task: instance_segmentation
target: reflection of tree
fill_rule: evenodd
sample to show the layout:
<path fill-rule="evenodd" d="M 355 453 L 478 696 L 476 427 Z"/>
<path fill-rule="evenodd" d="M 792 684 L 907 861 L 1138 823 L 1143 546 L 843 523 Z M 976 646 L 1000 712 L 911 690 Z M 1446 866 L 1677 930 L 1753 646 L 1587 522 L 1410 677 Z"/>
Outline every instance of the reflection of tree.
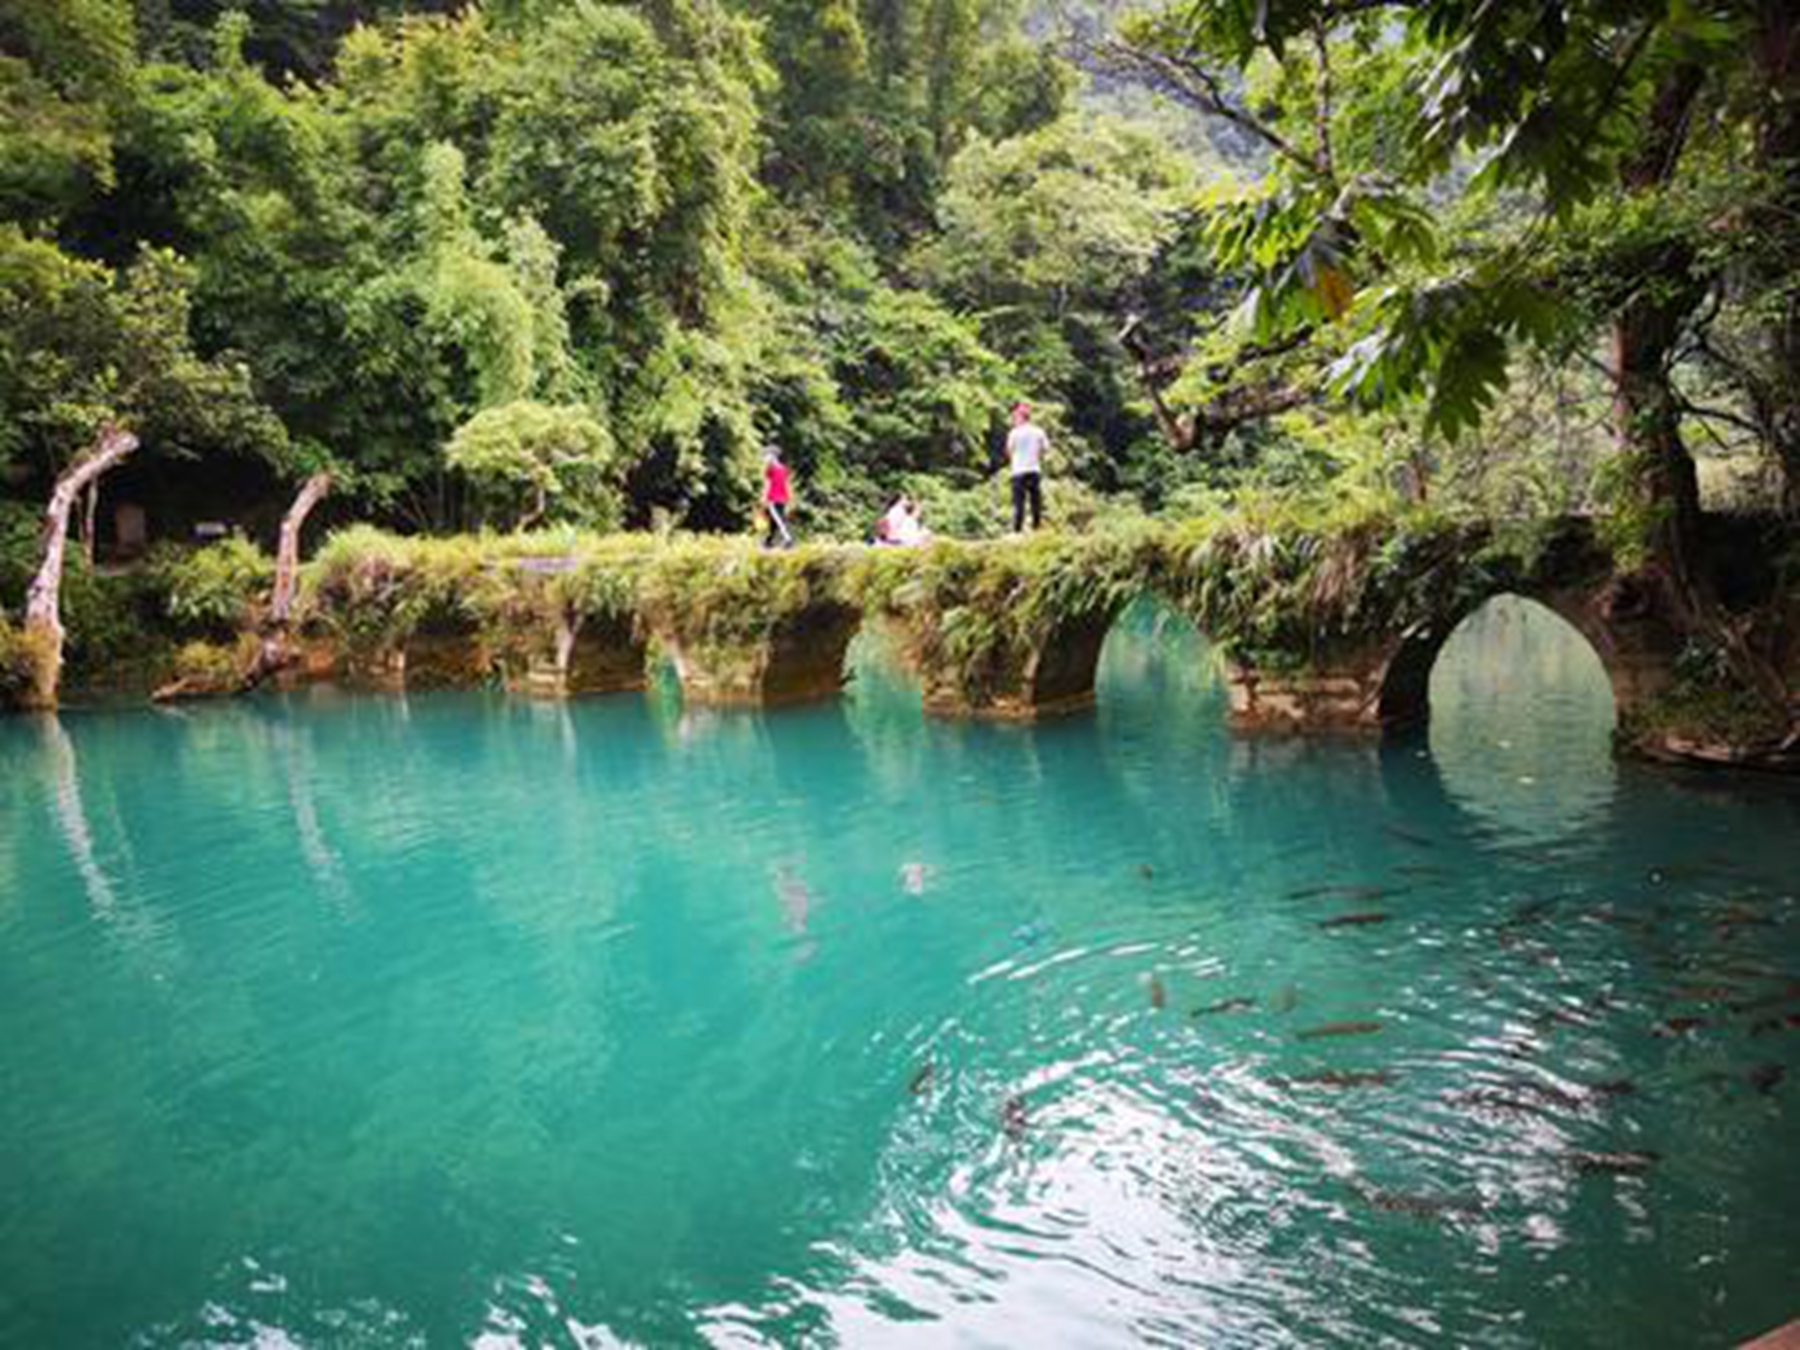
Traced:
<path fill-rule="evenodd" d="M 295 734 L 291 722 L 284 718 L 269 723 L 269 733 L 281 762 L 289 801 L 302 856 L 320 892 L 341 909 L 348 909 L 353 901 L 340 859 L 327 841 L 320 823 L 313 788 L 316 775 L 309 746 Z"/>
<path fill-rule="evenodd" d="M 80 875 L 91 906 L 97 914 L 110 919 L 116 914 L 118 906 L 113 884 L 98 860 L 82 795 L 74 747 L 59 719 L 45 716 L 41 721 L 52 772 L 54 809 L 60 832 Z"/>
<path fill-rule="evenodd" d="M 115 939 L 135 956 L 148 958 L 172 943 L 172 931 L 135 900 L 128 887 L 122 890 L 102 861 L 84 797 L 75 745 L 58 716 L 46 715 L 39 720 L 52 782 L 52 808 L 60 835 L 75 866 L 92 911 Z M 117 845 L 114 851 L 130 863 L 129 846 L 116 807 L 110 804 L 107 813 Z"/>

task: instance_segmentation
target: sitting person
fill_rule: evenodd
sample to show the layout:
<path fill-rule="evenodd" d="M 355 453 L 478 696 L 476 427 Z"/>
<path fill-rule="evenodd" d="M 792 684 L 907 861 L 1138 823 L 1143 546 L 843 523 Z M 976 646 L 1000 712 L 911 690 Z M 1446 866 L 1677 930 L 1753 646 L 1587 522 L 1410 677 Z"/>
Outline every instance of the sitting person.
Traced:
<path fill-rule="evenodd" d="M 878 543 L 891 546 L 913 546 L 928 542 L 930 534 L 923 525 L 916 505 L 909 496 L 902 494 L 892 505 L 877 526 L 876 537 Z"/>

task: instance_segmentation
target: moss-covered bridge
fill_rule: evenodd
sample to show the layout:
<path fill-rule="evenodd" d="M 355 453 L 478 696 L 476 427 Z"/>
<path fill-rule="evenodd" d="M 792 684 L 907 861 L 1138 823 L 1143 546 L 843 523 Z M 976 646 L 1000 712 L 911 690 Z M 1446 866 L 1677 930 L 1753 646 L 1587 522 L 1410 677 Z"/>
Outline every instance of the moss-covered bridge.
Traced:
<path fill-rule="evenodd" d="M 297 678 L 333 678 L 358 685 L 423 688 L 495 683 L 541 696 L 567 696 L 641 688 L 658 654 L 669 658 L 690 701 L 770 706 L 832 696 L 843 684 L 848 644 L 865 623 L 890 629 L 919 679 L 931 713 L 1030 719 L 1090 705 L 1101 647 L 1118 614 L 1139 595 L 1156 594 L 1190 617 L 1224 657 L 1234 722 L 1247 728 L 1370 729 L 1416 723 L 1427 717 L 1428 674 L 1439 649 L 1463 617 L 1499 593 L 1519 594 L 1548 606 L 1588 638 L 1610 678 L 1622 728 L 1646 749 L 1743 740 L 1692 650 L 1640 579 L 1620 569 L 1588 520 L 1571 519 L 1515 528 L 1386 517 L 1325 530 L 1239 520 L 989 543 L 943 542 L 909 551 L 825 546 L 771 554 L 732 540 L 654 540 L 647 537 L 405 540 L 357 529 L 334 537 L 308 572 Z M 1785 673 L 1800 670 L 1794 597 L 1773 540 L 1720 555 L 1760 561 L 1722 579 L 1747 616 L 1748 637 Z"/>

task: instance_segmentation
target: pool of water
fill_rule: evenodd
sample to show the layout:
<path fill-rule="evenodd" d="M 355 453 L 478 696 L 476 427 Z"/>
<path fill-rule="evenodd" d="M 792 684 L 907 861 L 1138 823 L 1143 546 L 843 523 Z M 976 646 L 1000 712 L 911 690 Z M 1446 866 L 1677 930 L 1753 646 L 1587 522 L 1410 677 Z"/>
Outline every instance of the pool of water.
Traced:
<path fill-rule="evenodd" d="M 925 721 L 912 691 L 872 660 L 841 704 L 767 715 L 686 711 L 664 696 L 545 706 L 471 695 L 364 700 L 323 693 L 169 712 L 96 712 L 0 725 L 0 1344 L 25 1346 L 306 1345 L 1726 1345 L 1800 1314 L 1800 891 L 1800 799 L 1776 782 L 1691 779 L 1612 763 L 1608 698 L 1592 655 L 1540 612 L 1504 607 L 1477 617 L 1439 664 L 1431 736 L 1398 744 L 1234 739 L 1197 639 L 1150 611 L 1108 641 L 1098 713 L 1033 729 Z"/>

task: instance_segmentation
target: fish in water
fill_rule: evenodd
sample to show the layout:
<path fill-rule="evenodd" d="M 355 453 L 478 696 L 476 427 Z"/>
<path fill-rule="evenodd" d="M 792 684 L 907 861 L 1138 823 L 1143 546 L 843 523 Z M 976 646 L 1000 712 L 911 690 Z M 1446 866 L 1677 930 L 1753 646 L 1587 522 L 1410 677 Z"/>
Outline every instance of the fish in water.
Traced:
<path fill-rule="evenodd" d="M 1779 1086 L 1785 1076 L 1786 1069 L 1783 1065 L 1772 1063 L 1764 1063 L 1753 1069 L 1747 1077 L 1750 1084 L 1760 1095 L 1769 1095 Z"/>
<path fill-rule="evenodd" d="M 1149 1000 L 1153 1009 L 1162 1010 L 1167 1006 L 1167 992 L 1163 981 L 1157 974 L 1151 974 L 1147 980 Z"/>
<path fill-rule="evenodd" d="M 1569 1159 L 1578 1170 L 1585 1174 L 1640 1175 L 1660 1161 L 1660 1155 L 1651 1151 L 1621 1151 L 1613 1152 L 1580 1150 L 1570 1154 Z"/>
<path fill-rule="evenodd" d="M 1539 1014 L 1534 1021 L 1540 1030 L 1548 1031 L 1557 1025 L 1561 1025 L 1585 1028 L 1595 1026 L 1595 1019 L 1561 1008 L 1550 1008 Z"/>
<path fill-rule="evenodd" d="M 1392 837 L 1419 848 L 1433 848 L 1437 845 L 1433 839 L 1391 824 L 1382 827 L 1384 833 Z"/>
<path fill-rule="evenodd" d="M 1783 991 L 1752 999 L 1731 1002 L 1728 1006 L 1734 1012 L 1747 1012 L 1779 1007 L 1789 1003 L 1800 1001 L 1800 980 L 1789 983 Z"/>
<path fill-rule="evenodd" d="M 1428 878 L 1449 878 L 1452 874 L 1449 869 L 1439 864 L 1425 863 L 1409 863 L 1395 866 L 1392 870 L 1399 875 Z"/>
<path fill-rule="evenodd" d="M 1137 871 L 1140 878 L 1146 881 L 1153 880 L 1156 874 L 1153 865 L 1146 863 L 1138 865 Z"/>
<path fill-rule="evenodd" d="M 1609 1080 L 1589 1085 L 1586 1090 L 1592 1095 L 1604 1097 L 1635 1094 L 1637 1084 L 1631 1079 Z"/>
<path fill-rule="evenodd" d="M 1727 1001 L 1743 991 L 1732 985 L 1689 982 L 1678 985 L 1672 990 L 1672 996 L 1675 1000 L 1714 1003 Z"/>
<path fill-rule="evenodd" d="M 1399 893 L 1403 888 L 1370 885 L 1326 884 L 1288 892 L 1287 899 L 1300 900 L 1333 896 L 1365 901 L 1379 899 Z"/>
<path fill-rule="evenodd" d="M 1329 1070 L 1311 1074 L 1297 1076 L 1284 1080 L 1288 1085 L 1303 1087 L 1321 1087 L 1335 1089 L 1350 1089 L 1375 1086 L 1388 1086 L 1394 1081 L 1394 1074 L 1385 1070 L 1356 1071 L 1352 1070 Z"/>
<path fill-rule="evenodd" d="M 1292 1012 L 1297 1007 L 1300 997 L 1297 985 L 1290 984 L 1283 988 L 1273 1002 L 1272 1006 L 1275 1013 L 1284 1014 Z"/>
<path fill-rule="evenodd" d="M 1758 1037 L 1780 1031 L 1783 1027 L 1783 1020 L 1778 1017 L 1769 1017 L 1756 1021 L 1750 1028 L 1750 1036 Z"/>
<path fill-rule="evenodd" d="M 934 1087 L 935 1067 L 933 1061 L 927 1060 L 915 1070 L 909 1081 L 908 1088 L 910 1094 L 915 1097 L 926 1095 Z"/>
<path fill-rule="evenodd" d="M 1233 997 L 1194 1009 L 1188 1014 L 1192 1017 L 1198 1017 L 1247 1010 L 1256 1006 L 1256 1000 L 1252 997 Z"/>
<path fill-rule="evenodd" d="M 1027 1131 L 1029 1122 L 1026 1104 L 1022 1096 L 1015 1094 L 1007 1098 L 1003 1104 L 1000 1115 L 1002 1128 L 1008 1138 L 1016 1142 L 1023 1139 Z"/>
<path fill-rule="evenodd" d="M 1386 1212 L 1399 1213 L 1422 1219 L 1438 1218 L 1450 1214 L 1471 1214 L 1483 1212 L 1486 1208 L 1485 1202 L 1478 1197 L 1460 1196 L 1432 1196 L 1383 1191 L 1370 1188 L 1360 1192 L 1367 1203 L 1375 1208 Z"/>
<path fill-rule="evenodd" d="M 1309 1040 L 1332 1037 L 1373 1034 L 1383 1030 L 1383 1023 L 1371 1020 L 1327 1023 L 1319 1026 L 1300 1031 L 1297 1036 L 1303 1040 Z"/>
<path fill-rule="evenodd" d="M 1549 1084 L 1523 1078 L 1515 1078 L 1512 1083 L 1520 1092 L 1551 1105 L 1567 1110 L 1576 1110 L 1584 1104 L 1584 1098 Z"/>
<path fill-rule="evenodd" d="M 1386 912 L 1368 911 L 1346 914 L 1320 921 L 1319 926 L 1326 929 L 1333 929 L 1343 927 L 1366 926 L 1386 923 L 1392 917 Z"/>
<path fill-rule="evenodd" d="M 1195 1087 L 1192 1098 L 1195 1108 L 1205 1113 L 1213 1115 L 1221 1114 L 1228 1109 L 1224 1101 L 1204 1087 Z"/>
<path fill-rule="evenodd" d="M 1507 928 L 1528 925 L 1543 919 L 1554 909 L 1558 902 L 1554 898 L 1529 902 L 1515 909 L 1507 919 L 1501 923 L 1500 927 Z"/>
<path fill-rule="evenodd" d="M 1697 1016 L 1676 1016 L 1664 1020 L 1653 1027 L 1653 1034 L 1664 1037 L 1677 1036 L 1706 1025 L 1707 1019 Z"/>
<path fill-rule="evenodd" d="M 1448 1098 L 1456 1104 L 1486 1110 L 1543 1117 L 1550 1115 L 1544 1105 L 1494 1088 L 1483 1088 L 1468 1091 Z"/>

